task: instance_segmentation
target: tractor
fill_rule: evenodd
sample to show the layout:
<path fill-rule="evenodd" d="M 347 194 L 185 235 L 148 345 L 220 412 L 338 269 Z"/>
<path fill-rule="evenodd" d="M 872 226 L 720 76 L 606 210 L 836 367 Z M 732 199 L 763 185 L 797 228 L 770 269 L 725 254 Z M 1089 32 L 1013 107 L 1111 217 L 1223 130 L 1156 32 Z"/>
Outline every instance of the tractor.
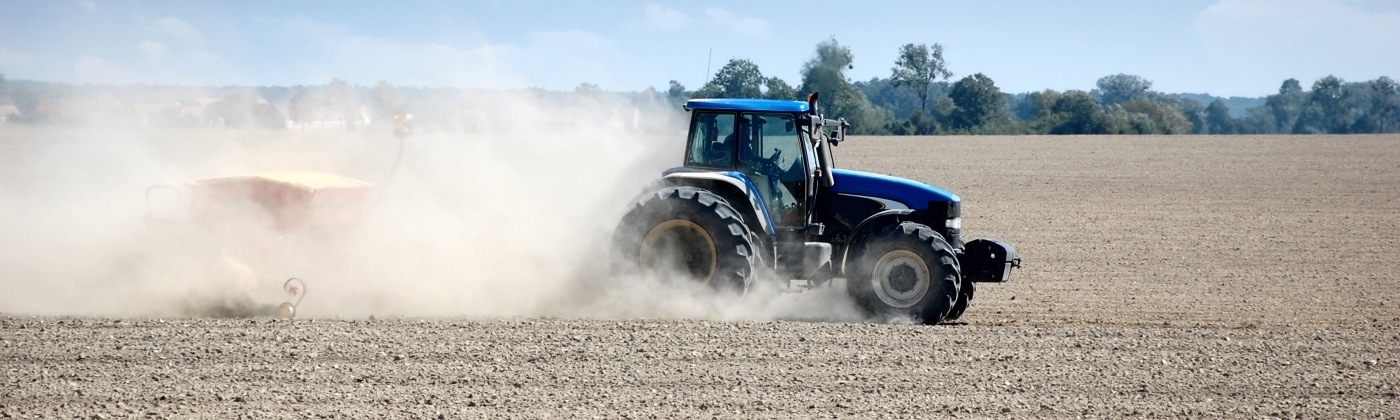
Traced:
<path fill-rule="evenodd" d="M 908 179 L 835 167 L 831 149 L 844 141 L 849 122 L 821 115 L 816 92 L 803 101 L 756 99 L 690 99 L 683 107 L 690 115 L 683 165 L 665 171 L 631 203 L 613 233 L 613 270 L 617 275 L 681 277 L 715 293 L 743 297 L 757 280 L 778 282 L 780 288 L 798 291 L 835 284 L 834 279 L 844 278 L 847 292 L 867 315 L 882 320 L 909 319 L 928 325 L 958 320 L 972 302 L 979 282 L 1004 282 L 1021 263 L 1011 245 L 995 239 L 963 240 L 960 198 L 949 191 Z"/>

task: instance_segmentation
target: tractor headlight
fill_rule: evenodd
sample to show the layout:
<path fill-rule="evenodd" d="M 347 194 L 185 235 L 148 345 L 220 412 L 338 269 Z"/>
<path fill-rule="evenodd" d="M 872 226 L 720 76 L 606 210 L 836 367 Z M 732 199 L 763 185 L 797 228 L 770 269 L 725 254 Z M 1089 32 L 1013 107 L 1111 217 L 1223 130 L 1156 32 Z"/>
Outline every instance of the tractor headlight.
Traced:
<path fill-rule="evenodd" d="M 946 219 L 945 223 L 945 227 L 949 229 L 961 229 L 961 225 L 962 221 L 961 217 L 954 217 L 952 218 Z"/>

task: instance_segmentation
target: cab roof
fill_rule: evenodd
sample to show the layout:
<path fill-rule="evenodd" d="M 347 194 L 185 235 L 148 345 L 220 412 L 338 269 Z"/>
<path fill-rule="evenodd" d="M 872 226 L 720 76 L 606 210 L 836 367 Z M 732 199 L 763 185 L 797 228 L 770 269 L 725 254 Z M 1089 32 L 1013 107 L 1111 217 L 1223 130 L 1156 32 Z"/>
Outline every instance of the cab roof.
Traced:
<path fill-rule="evenodd" d="M 686 110 L 711 110 L 734 111 L 777 112 L 790 113 L 800 113 L 809 111 L 808 102 L 789 100 L 756 99 L 716 98 L 714 99 L 693 99 L 686 102 L 684 106 Z"/>

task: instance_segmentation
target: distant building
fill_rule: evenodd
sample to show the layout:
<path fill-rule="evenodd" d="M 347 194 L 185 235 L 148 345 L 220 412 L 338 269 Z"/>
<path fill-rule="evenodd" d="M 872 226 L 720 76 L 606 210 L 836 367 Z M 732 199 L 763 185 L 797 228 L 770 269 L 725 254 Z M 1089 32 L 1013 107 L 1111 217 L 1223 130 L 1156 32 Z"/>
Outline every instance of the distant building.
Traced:
<path fill-rule="evenodd" d="M 13 105 L 0 105 L 0 123 L 4 123 L 8 121 L 12 116 L 17 116 L 21 115 L 17 107 Z"/>

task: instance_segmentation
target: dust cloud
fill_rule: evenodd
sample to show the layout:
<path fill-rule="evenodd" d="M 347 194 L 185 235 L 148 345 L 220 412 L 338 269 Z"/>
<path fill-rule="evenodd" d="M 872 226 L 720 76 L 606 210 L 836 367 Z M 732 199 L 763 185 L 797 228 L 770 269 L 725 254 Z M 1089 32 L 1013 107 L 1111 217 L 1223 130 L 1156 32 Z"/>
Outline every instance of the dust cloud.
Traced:
<path fill-rule="evenodd" d="M 748 298 L 719 300 L 662 282 L 610 277 L 607 246 L 612 230 L 631 199 L 664 169 L 679 164 L 683 143 L 683 124 L 642 135 L 630 128 L 640 119 L 663 118 L 681 122 L 685 116 L 636 113 L 624 119 L 585 107 L 546 106 L 523 98 L 493 104 L 490 128 L 473 132 L 423 131 L 405 139 L 398 166 L 399 142 L 382 126 L 359 131 L 183 129 L 101 129 L 12 124 L 0 126 L 0 313 L 95 316 L 260 316 L 280 302 L 294 300 L 281 287 L 292 276 L 306 282 L 305 297 L 296 308 L 298 317 L 361 317 L 548 316 L 601 318 L 662 318 L 860 320 L 840 287 L 786 295 L 762 280 Z M 252 225 L 210 231 L 187 221 L 189 196 L 164 190 L 152 192 L 150 205 L 157 218 L 177 220 L 169 223 L 146 223 L 149 185 L 180 185 L 190 180 L 263 172 L 327 172 L 375 183 L 373 199 L 354 225 L 328 232 L 290 232 L 284 235 Z"/>

